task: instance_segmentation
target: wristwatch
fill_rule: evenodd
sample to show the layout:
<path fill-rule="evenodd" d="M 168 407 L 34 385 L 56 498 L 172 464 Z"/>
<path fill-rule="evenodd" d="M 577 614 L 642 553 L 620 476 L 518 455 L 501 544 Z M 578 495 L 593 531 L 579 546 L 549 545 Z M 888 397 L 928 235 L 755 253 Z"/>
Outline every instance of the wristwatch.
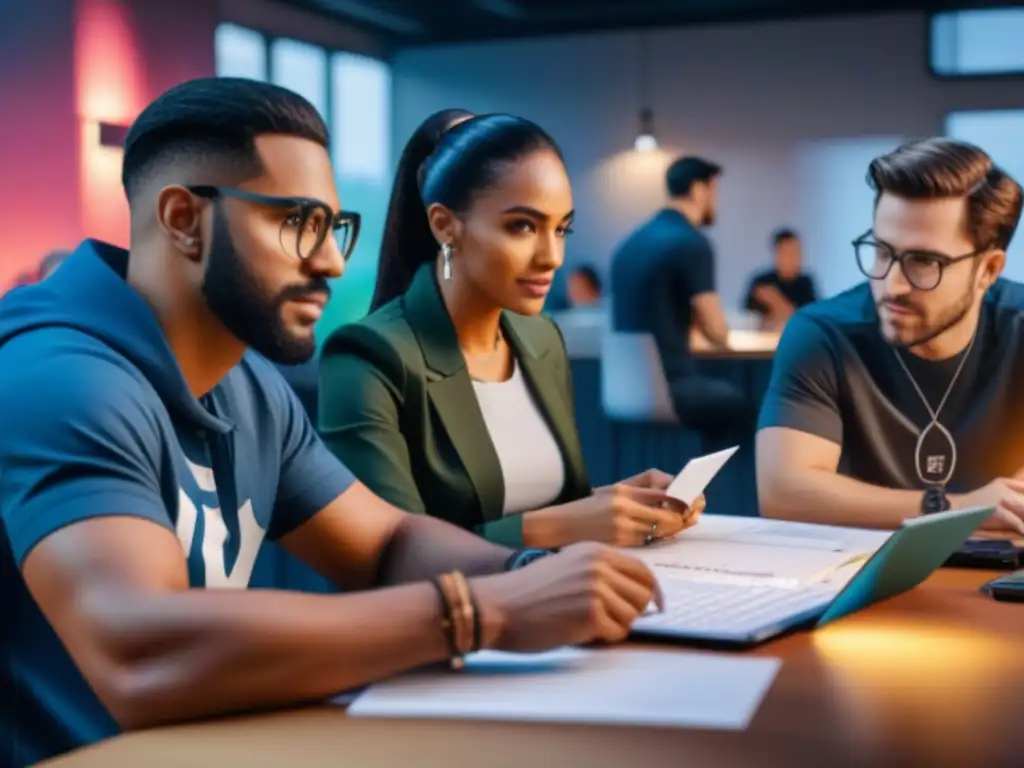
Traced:
<path fill-rule="evenodd" d="M 947 511 L 951 508 L 951 503 L 942 486 L 930 486 L 925 490 L 921 505 L 921 513 L 924 515 Z"/>
<path fill-rule="evenodd" d="M 505 571 L 512 571 L 524 567 L 538 559 L 554 553 L 550 550 L 537 548 L 526 548 L 517 550 L 506 560 L 505 567 Z"/>

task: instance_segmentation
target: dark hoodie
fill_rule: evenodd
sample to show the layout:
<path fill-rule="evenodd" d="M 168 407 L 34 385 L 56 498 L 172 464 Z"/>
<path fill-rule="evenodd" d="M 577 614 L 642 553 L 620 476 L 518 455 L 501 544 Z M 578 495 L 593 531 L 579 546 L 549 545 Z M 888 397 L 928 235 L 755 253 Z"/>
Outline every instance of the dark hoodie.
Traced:
<path fill-rule="evenodd" d="M 191 587 L 246 587 L 261 579 L 253 575 L 263 543 L 293 530 L 343 492 L 354 481 L 350 473 L 322 446 L 296 397 L 271 364 L 251 352 L 208 394 L 197 400 L 190 392 L 151 309 L 125 281 L 128 253 L 92 240 L 81 245 L 55 274 L 38 284 L 13 290 L 0 303 L 0 564 L 0 764 L 22 766 L 116 734 L 118 726 L 88 686 L 27 590 L 19 568 L 35 545 L 60 528 L 95 517 L 128 515 L 146 519 L 175 533 L 186 553 Z"/>

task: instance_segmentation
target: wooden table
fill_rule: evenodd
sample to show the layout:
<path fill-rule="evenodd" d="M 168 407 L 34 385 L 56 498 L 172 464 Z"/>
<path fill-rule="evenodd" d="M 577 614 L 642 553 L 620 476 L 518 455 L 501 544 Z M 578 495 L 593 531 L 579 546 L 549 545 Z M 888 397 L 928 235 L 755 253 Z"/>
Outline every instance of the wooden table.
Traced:
<path fill-rule="evenodd" d="M 976 588 L 997 574 L 975 571 L 943 570 L 915 590 L 840 621 L 818 632 L 793 635 L 758 648 L 755 655 L 782 657 L 784 665 L 747 732 L 733 733 L 683 730 L 469 722 L 386 721 L 349 718 L 341 708 L 316 707 L 129 734 L 47 763 L 60 768 L 143 766 L 150 768 L 321 766 L 456 768 L 471 766 L 530 768 L 628 766 L 647 767 L 816 766 L 917 766 L 971 768 L 1024 766 L 1024 605 L 993 602 Z"/>

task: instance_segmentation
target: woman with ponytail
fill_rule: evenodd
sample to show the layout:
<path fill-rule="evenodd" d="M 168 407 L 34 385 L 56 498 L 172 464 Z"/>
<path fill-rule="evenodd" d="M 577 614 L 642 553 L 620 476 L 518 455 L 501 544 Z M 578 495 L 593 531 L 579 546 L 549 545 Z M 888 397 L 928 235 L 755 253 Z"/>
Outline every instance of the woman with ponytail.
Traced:
<path fill-rule="evenodd" d="M 573 217 L 572 193 L 562 156 L 553 139 L 533 122 L 507 115 L 472 116 L 458 109 L 435 114 L 422 124 L 403 151 L 391 200 L 371 313 L 361 321 L 338 329 L 325 341 L 320 362 L 320 432 L 327 445 L 371 490 L 401 509 L 436 516 L 509 546 L 549 549 L 588 539 L 624 546 L 639 546 L 677 533 L 692 524 L 703 507 L 702 498 L 690 510 L 665 493 L 670 477 L 654 469 L 607 488 L 590 488 L 574 419 L 568 359 L 558 327 L 541 314 L 555 272 L 561 267 Z"/>
<path fill-rule="evenodd" d="M 419 189 L 418 172 L 448 129 L 472 117 L 473 113 L 460 109 L 446 109 L 431 115 L 417 129 L 405 147 L 400 158 L 386 218 L 375 288 L 370 307 L 370 313 L 408 290 L 417 267 L 436 258 L 437 245 L 426 217 Z"/>

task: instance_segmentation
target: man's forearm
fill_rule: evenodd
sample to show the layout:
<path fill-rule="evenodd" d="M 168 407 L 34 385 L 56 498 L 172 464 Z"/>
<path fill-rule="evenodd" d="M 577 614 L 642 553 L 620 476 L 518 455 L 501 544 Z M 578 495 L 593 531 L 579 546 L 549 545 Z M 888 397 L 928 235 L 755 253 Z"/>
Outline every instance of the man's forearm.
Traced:
<path fill-rule="evenodd" d="M 90 598 L 89 623 L 97 640 L 91 664 L 80 658 L 91 683 L 122 727 L 132 729 L 233 712 L 317 701 L 406 670 L 442 660 L 449 654 L 441 622 L 441 601 L 430 584 L 418 584 L 386 590 L 338 596 L 307 595 L 274 591 L 199 590 L 143 595 L 107 594 Z"/>
<path fill-rule="evenodd" d="M 429 516 L 409 514 L 404 516 L 387 547 L 378 576 L 378 582 L 382 585 L 402 584 L 428 578 L 456 568 L 468 576 L 492 574 L 502 571 L 513 550 L 492 543 L 475 534 Z"/>
<path fill-rule="evenodd" d="M 773 518 L 832 525 L 887 529 L 896 529 L 905 519 L 919 516 L 923 492 L 889 489 L 872 485 L 832 472 L 808 469 L 786 474 L 780 477 L 759 480 L 758 491 L 762 516 Z"/>

